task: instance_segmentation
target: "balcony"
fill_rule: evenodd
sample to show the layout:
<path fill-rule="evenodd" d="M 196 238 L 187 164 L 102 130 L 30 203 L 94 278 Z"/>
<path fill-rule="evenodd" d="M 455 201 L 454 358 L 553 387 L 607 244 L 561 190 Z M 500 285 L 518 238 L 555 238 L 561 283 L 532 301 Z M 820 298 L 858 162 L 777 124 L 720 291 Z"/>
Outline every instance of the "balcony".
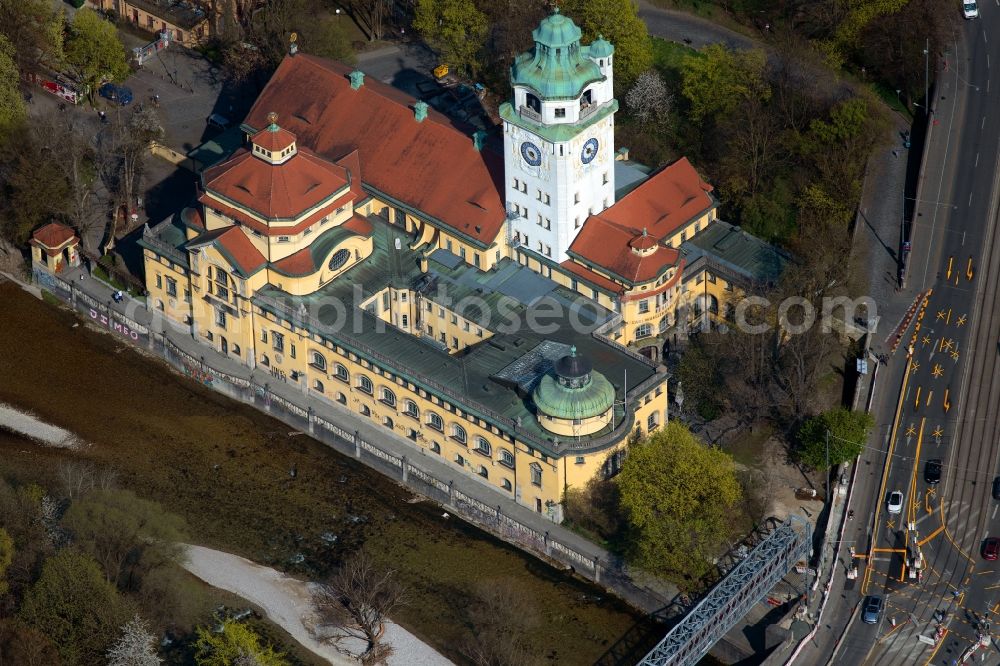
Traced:
<path fill-rule="evenodd" d="M 540 113 L 530 108 L 531 107 L 521 106 L 519 109 L 519 114 L 524 118 L 526 118 L 535 122 L 541 122 L 542 118 Z"/>

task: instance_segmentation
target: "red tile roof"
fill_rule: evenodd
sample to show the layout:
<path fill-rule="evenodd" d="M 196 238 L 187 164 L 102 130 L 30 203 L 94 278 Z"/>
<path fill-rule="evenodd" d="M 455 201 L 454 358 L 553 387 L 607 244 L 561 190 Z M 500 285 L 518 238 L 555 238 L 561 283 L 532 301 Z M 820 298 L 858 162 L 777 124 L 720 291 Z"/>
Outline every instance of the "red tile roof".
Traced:
<path fill-rule="evenodd" d="M 624 286 L 572 260 L 566 260 L 560 264 L 561 267 L 572 274 L 589 283 L 613 293 L 620 294 L 625 290 Z"/>
<path fill-rule="evenodd" d="M 656 173 L 609 208 L 597 215 L 590 216 L 570 247 L 569 254 L 608 270 L 632 283 L 639 283 L 654 279 L 668 267 L 677 265 L 679 252 L 662 244 L 679 229 L 710 209 L 715 203 L 709 193 L 713 190 L 712 186 L 704 182 L 686 158 L 682 158 Z M 655 252 L 645 257 L 632 250 L 647 250 L 654 246 L 658 246 Z"/>
<path fill-rule="evenodd" d="M 678 250 L 658 244 L 652 253 L 642 254 L 633 250 L 632 244 L 645 244 L 649 237 L 643 238 L 641 232 L 610 222 L 602 216 L 593 215 L 589 218 L 569 248 L 569 254 L 574 257 L 578 256 L 588 263 L 604 268 L 632 284 L 646 282 L 655 279 L 667 268 L 676 264 L 679 256 Z"/>
<path fill-rule="evenodd" d="M 267 262 L 263 255 L 250 240 L 244 231 L 238 227 L 233 226 L 207 232 L 192 241 L 188 247 L 195 247 L 206 244 L 213 244 L 223 252 L 237 270 L 245 276 L 250 276 L 266 264 Z"/>
<path fill-rule="evenodd" d="M 59 223 L 51 222 L 38 229 L 32 233 L 32 240 L 34 244 L 46 249 L 54 249 L 61 248 L 63 245 L 76 238 L 75 232 L 71 228 Z"/>
<path fill-rule="evenodd" d="M 356 149 L 365 163 L 365 185 L 442 222 L 487 247 L 494 241 L 504 223 L 503 158 L 490 150 L 476 151 L 470 132 L 461 131 L 447 118 L 431 109 L 424 122 L 416 122 L 412 106 L 416 100 L 369 76 L 357 91 L 350 87 L 348 66 L 303 54 L 284 59 L 244 122 L 251 129 L 267 127 L 267 113 L 278 112 L 282 125 L 294 133 L 300 144 L 334 160 Z"/>
<path fill-rule="evenodd" d="M 203 181 L 206 192 L 253 211 L 264 218 L 285 220 L 294 219 L 347 185 L 346 170 L 321 158 L 310 151 L 300 149 L 295 156 L 280 165 L 273 165 L 241 148 L 229 160 L 204 171 Z"/>
<path fill-rule="evenodd" d="M 297 141 L 295 135 L 287 130 L 276 125 L 271 125 L 253 135 L 252 142 L 271 152 L 279 152 Z"/>
<path fill-rule="evenodd" d="M 217 210 L 247 227 L 268 236 L 296 235 L 324 217 L 331 214 L 342 206 L 352 201 L 354 195 L 349 192 L 320 208 L 297 224 L 293 226 L 273 227 L 263 223 L 240 210 L 224 203 L 206 193 L 201 195 L 199 201 L 209 207 Z"/>

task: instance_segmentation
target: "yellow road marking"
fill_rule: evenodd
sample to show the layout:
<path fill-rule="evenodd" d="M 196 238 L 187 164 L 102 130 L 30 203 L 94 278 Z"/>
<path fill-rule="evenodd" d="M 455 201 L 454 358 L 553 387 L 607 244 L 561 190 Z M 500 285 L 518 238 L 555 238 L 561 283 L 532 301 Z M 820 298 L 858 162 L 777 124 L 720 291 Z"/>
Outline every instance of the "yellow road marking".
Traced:
<path fill-rule="evenodd" d="M 933 395 L 933 389 L 930 389 L 928 393 L 926 401 L 925 406 L 929 406 L 931 403 Z"/>
<path fill-rule="evenodd" d="M 967 319 L 966 315 L 962 314 L 956 321 L 956 326 L 961 327 L 959 326 L 963 326 L 966 323 Z"/>
<path fill-rule="evenodd" d="M 943 436 L 943 429 L 940 425 L 932 432 L 932 436 L 939 439 Z"/>
<path fill-rule="evenodd" d="M 910 424 L 905 432 L 905 436 L 907 437 L 911 437 L 916 435 L 916 430 L 914 425 Z"/>
<path fill-rule="evenodd" d="M 945 389 L 945 393 L 943 403 L 943 407 L 946 414 L 950 409 L 950 404 L 949 395 L 950 389 Z"/>
<path fill-rule="evenodd" d="M 941 524 L 945 535 L 954 548 L 971 563 L 975 566 L 975 560 L 970 556 L 954 541 L 947 528 L 944 513 L 944 501 L 939 504 Z"/>
<path fill-rule="evenodd" d="M 907 354 L 907 366 L 904 370 L 903 381 L 890 435 L 889 451 L 887 453 L 887 463 L 884 465 L 879 494 L 879 500 L 876 506 L 876 513 L 874 518 L 875 532 L 872 537 L 872 544 L 877 543 L 879 519 L 882 504 L 882 500 L 885 496 L 885 490 L 895 444 L 901 412 L 903 407 L 909 377 L 913 361 L 912 354 Z M 874 566 L 874 559 L 869 558 L 861 588 L 861 595 L 866 594 L 867 589 Z M 926 299 L 924 305 L 926 308 Z"/>
<path fill-rule="evenodd" d="M 905 549 L 891 548 L 873 548 L 871 553 L 905 553 L 906 551 Z"/>
<path fill-rule="evenodd" d="M 956 361 L 959 359 L 960 355 L 958 351 L 954 351 L 952 352 L 951 353 L 951 357 Z"/>
<path fill-rule="evenodd" d="M 929 666 L 932 662 L 941 646 L 945 643 L 949 630 L 945 629 L 943 633 L 942 638 L 938 641 L 924 665 L 925 666 Z"/>
<path fill-rule="evenodd" d="M 921 388 L 923 388 L 919 386 L 917 387 L 916 396 L 914 402 L 914 410 L 919 409 L 919 405 L 921 393 Z"/>
<path fill-rule="evenodd" d="M 929 336 L 925 335 L 922 339 L 922 342 L 924 346 L 930 344 L 931 340 Z"/>
<path fill-rule="evenodd" d="M 946 279 L 950 280 L 952 273 L 954 259 L 953 255 L 949 257 L 947 272 L 946 273 Z"/>
<path fill-rule="evenodd" d="M 891 530 L 895 528 L 895 519 L 888 519 L 886 523 L 886 527 Z"/>
<path fill-rule="evenodd" d="M 922 444 L 922 439 L 926 418 L 922 418 L 920 423 L 916 451 L 914 459 L 911 477 L 911 487 L 910 498 L 916 497 L 917 475 L 920 457 L 920 453 Z M 915 513 L 914 506 L 919 507 L 919 503 L 911 503 L 909 514 L 909 522 L 915 522 Z M 906 534 L 907 540 L 909 530 L 907 530 Z M 928 403 L 929 405 L 930 394 L 928 395 Z M 905 557 L 904 559 L 904 570 L 905 568 Z"/>
<path fill-rule="evenodd" d="M 939 364 L 935 363 L 932 370 L 932 376 L 935 378 L 940 378 L 944 372 L 943 367 Z"/>
<path fill-rule="evenodd" d="M 952 313 L 952 309 L 949 308 L 947 315 L 946 322 L 945 322 L 947 326 L 950 322 L 950 318 Z"/>
<path fill-rule="evenodd" d="M 943 531 L 943 527 L 938 527 L 936 530 L 923 539 L 917 542 L 917 545 L 922 547 L 925 544 L 931 540 Z"/>
<path fill-rule="evenodd" d="M 944 347 L 943 348 L 944 342 L 944 337 L 942 336 L 939 340 L 938 348 L 938 352 L 943 351 Z"/>
<path fill-rule="evenodd" d="M 973 278 L 974 273 L 973 268 L 973 259 L 970 255 L 967 266 L 966 277 L 970 282 Z"/>
<path fill-rule="evenodd" d="M 953 349 L 955 344 L 954 340 L 949 338 L 943 344 L 943 348 L 949 350 L 949 351 Z"/>
<path fill-rule="evenodd" d="M 911 366 L 910 372 L 914 373 L 918 370 L 919 370 L 920 366 L 919 362 L 915 361 L 912 362 L 912 368 Z"/>

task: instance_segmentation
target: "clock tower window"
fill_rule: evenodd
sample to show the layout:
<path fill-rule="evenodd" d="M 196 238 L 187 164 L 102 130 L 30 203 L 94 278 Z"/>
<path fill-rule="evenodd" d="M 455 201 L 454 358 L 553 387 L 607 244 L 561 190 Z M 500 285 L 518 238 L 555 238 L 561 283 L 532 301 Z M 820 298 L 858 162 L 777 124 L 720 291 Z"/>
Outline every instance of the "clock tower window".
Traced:
<path fill-rule="evenodd" d="M 538 97 L 530 93 L 526 93 L 526 103 L 527 107 L 540 114 L 541 112 L 541 103 Z"/>

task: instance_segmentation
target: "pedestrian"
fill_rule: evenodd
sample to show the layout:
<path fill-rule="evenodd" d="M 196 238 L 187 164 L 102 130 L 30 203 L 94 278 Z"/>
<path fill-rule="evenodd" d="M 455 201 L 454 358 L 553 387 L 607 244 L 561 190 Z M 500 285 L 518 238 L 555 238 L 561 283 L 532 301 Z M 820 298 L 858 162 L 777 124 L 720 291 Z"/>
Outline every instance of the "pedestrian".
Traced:
<path fill-rule="evenodd" d="M 897 150 L 893 149 L 892 152 L 894 158 L 898 158 L 898 154 Z"/>

